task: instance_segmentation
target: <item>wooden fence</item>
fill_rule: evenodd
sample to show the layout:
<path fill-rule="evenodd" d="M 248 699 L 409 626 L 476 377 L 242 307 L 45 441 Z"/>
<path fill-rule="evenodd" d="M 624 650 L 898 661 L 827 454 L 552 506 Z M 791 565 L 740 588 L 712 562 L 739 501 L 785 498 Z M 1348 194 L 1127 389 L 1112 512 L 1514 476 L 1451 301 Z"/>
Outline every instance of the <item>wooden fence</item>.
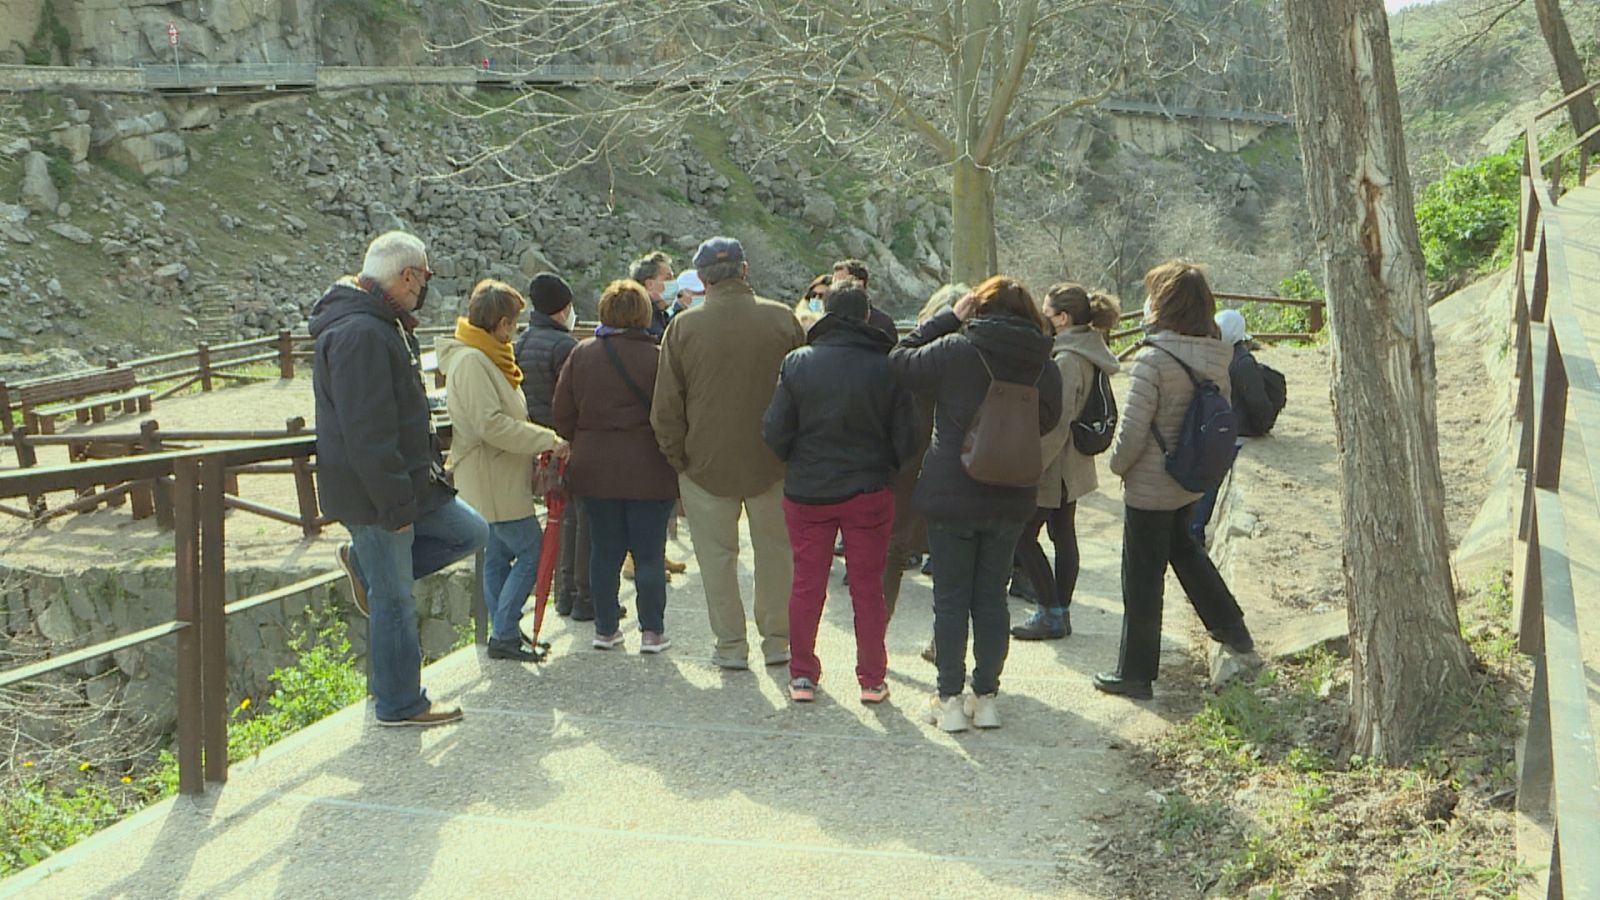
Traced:
<path fill-rule="evenodd" d="M 1600 86 L 1599 81 L 1536 114 L 1528 123 L 1521 193 L 1515 299 L 1516 417 L 1521 426 L 1518 466 L 1525 475 L 1514 580 L 1520 649 L 1533 658 L 1535 673 L 1525 738 L 1518 760 L 1518 810 L 1533 827 L 1518 829 L 1518 859 L 1541 874 L 1545 897 L 1600 897 L 1600 774 L 1578 618 L 1580 610 L 1600 609 L 1600 586 L 1594 578 L 1574 578 L 1573 556 L 1594 560 L 1594 546 L 1578 547 L 1570 539 L 1574 523 L 1594 527 L 1600 518 L 1600 379 L 1576 306 L 1578 296 L 1566 262 L 1566 236 L 1553 212 L 1559 199 L 1563 161 L 1577 153 L 1579 186 L 1588 180 L 1588 150 L 1581 145 L 1600 128 L 1541 160 L 1538 139 L 1540 121 Z"/>

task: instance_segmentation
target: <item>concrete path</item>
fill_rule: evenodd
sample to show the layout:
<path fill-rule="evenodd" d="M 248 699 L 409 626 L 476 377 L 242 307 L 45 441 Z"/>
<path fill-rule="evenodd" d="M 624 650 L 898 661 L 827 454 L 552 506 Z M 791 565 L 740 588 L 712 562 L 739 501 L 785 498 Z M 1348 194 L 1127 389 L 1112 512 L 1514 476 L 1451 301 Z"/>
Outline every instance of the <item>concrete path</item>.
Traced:
<path fill-rule="evenodd" d="M 433 696 L 465 706 L 465 723 L 424 732 L 376 728 L 366 707 L 348 709 L 278 745 L 202 798 L 167 801 L 1 885 L 0 896 L 59 897 L 279 896 L 284 897 L 533 896 L 556 890 L 572 896 L 1116 896 L 1093 853 L 1106 839 L 1097 824 L 1154 811 L 1127 747 L 1192 709 L 1196 670 L 1182 649 L 1193 617 L 1181 603 L 1170 604 L 1168 667 L 1157 702 L 1141 705 L 1095 694 L 1088 676 L 1114 664 L 1121 607 L 1116 594 L 1121 507 L 1104 493 L 1079 509 L 1085 565 L 1071 639 L 1050 644 L 1014 644 L 1003 681 L 1001 730 L 949 737 L 922 723 L 919 715 L 932 686 L 933 669 L 917 657 L 931 629 L 929 582 L 911 572 L 890 636 L 892 700 L 875 709 L 856 702 L 850 608 L 837 564 L 819 646 L 826 671 L 818 703 L 798 708 L 785 699 L 785 668 L 727 674 L 708 663 L 712 644 L 695 566 L 671 588 L 667 623 L 675 646 L 660 658 L 637 655 L 637 633 L 630 631 L 626 652 L 590 650 L 588 626 L 552 618 L 555 658 L 541 668 L 489 660 L 474 648 L 458 652 L 425 672 Z"/>

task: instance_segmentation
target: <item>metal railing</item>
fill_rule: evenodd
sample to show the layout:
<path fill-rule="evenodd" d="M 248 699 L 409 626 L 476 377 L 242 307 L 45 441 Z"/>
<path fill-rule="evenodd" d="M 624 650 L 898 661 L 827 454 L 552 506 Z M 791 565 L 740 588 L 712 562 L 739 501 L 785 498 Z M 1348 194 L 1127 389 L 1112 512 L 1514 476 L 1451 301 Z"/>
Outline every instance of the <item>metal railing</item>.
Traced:
<path fill-rule="evenodd" d="M 1241 304 L 1254 304 L 1306 308 L 1306 332 L 1265 332 L 1250 334 L 1253 339 L 1264 342 L 1311 341 L 1324 329 L 1326 314 L 1326 301 L 1321 299 L 1302 299 L 1224 292 L 1214 292 L 1214 299 Z M 1113 343 L 1145 334 L 1142 324 L 1113 330 L 1108 338 Z M 1122 313 L 1119 319 L 1119 324 L 1139 321 L 1143 316 L 1141 309 Z M 1125 359 L 1133 354 L 1138 348 L 1140 342 L 1134 341 L 1117 350 L 1118 359 Z"/>
<path fill-rule="evenodd" d="M 294 63 L 271 64 L 266 63 L 155 65 L 142 67 L 146 89 L 153 90 L 195 89 L 210 87 L 227 88 L 294 86 L 312 88 L 316 87 L 318 66 L 314 64 Z"/>
<path fill-rule="evenodd" d="M 1600 376 L 1575 306 L 1561 225 L 1555 216 L 1561 158 L 1572 146 L 1546 161 L 1539 158 L 1538 121 L 1600 84 L 1595 84 L 1534 115 L 1527 124 L 1521 195 L 1514 314 L 1518 390 L 1514 412 L 1521 428 L 1517 463 L 1525 478 L 1519 523 L 1514 584 L 1520 650 L 1533 658 L 1535 674 L 1525 738 L 1519 755 L 1518 810 L 1549 834 L 1549 847 L 1532 846 L 1519 834 L 1518 856 L 1526 863 L 1547 871 L 1546 897 L 1600 897 L 1600 776 L 1578 620 L 1581 597 L 1591 610 L 1600 600 L 1600 583 L 1574 577 L 1569 522 L 1600 523 Z M 1587 177 L 1587 164 L 1580 164 L 1580 185 Z M 1567 440 L 1569 427 L 1575 428 L 1577 440 Z M 1544 180 L 1553 163 L 1555 179 Z"/>

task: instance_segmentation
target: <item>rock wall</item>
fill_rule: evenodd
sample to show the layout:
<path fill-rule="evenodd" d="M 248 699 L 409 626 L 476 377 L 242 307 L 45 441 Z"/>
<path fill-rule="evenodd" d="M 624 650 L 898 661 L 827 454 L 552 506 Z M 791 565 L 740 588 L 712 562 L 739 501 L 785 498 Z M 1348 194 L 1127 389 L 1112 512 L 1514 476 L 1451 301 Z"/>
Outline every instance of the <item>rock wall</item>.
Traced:
<path fill-rule="evenodd" d="M 36 647 L 38 637 L 49 643 L 52 655 L 172 620 L 175 614 L 175 578 L 170 559 L 160 558 L 116 568 L 96 568 L 68 574 L 53 574 L 0 567 L 0 651 L 19 641 Z M 226 623 L 230 706 L 245 697 L 260 699 L 270 692 L 273 669 L 295 662 L 287 644 L 293 623 L 304 623 L 313 608 L 326 621 L 343 621 L 357 658 L 364 660 L 367 643 L 366 622 L 350 603 L 342 582 L 230 617 Z M 168 637 L 72 667 L 56 678 L 58 683 L 75 684 L 97 708 L 112 699 L 127 723 L 153 734 L 170 733 L 176 724 L 176 637 Z M 449 653 L 458 641 L 458 626 L 470 624 L 472 569 L 468 564 L 418 582 L 416 594 L 423 654 L 430 661 Z M 230 600 L 267 592 L 315 573 L 247 567 L 228 568 L 226 593 Z"/>

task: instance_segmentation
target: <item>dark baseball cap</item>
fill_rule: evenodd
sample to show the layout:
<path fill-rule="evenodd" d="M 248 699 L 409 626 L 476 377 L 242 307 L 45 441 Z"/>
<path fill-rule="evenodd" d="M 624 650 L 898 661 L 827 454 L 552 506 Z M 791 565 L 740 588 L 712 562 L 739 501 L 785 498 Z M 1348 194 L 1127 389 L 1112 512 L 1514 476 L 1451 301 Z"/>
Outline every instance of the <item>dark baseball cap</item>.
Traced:
<path fill-rule="evenodd" d="M 717 263 L 732 262 L 743 262 L 745 258 L 741 243 L 736 239 L 725 237 L 714 237 L 707 240 L 700 245 L 693 257 L 693 265 L 698 270 Z"/>

